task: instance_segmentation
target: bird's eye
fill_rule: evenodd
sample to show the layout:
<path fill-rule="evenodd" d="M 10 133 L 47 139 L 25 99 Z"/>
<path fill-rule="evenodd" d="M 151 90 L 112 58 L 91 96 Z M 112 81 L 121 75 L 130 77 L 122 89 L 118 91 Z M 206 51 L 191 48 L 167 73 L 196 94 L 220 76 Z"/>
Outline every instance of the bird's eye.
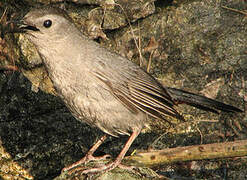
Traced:
<path fill-rule="evenodd" d="M 52 21 L 50 20 L 45 20 L 43 24 L 43 26 L 47 28 L 51 27 L 52 23 Z"/>

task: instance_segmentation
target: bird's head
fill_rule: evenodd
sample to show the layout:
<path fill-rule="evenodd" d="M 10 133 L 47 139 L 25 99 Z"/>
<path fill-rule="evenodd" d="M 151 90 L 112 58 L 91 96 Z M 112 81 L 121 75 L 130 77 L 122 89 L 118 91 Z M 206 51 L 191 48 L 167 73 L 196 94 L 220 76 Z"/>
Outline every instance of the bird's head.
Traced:
<path fill-rule="evenodd" d="M 43 44 L 42 42 L 46 43 L 59 41 L 64 38 L 68 36 L 75 27 L 73 23 L 71 23 L 71 19 L 64 10 L 57 8 L 49 7 L 45 7 L 47 8 L 34 9 L 32 10 L 24 16 L 24 18 L 20 21 L 19 26 L 20 30 L 26 33 L 29 39 L 35 44 Z"/>

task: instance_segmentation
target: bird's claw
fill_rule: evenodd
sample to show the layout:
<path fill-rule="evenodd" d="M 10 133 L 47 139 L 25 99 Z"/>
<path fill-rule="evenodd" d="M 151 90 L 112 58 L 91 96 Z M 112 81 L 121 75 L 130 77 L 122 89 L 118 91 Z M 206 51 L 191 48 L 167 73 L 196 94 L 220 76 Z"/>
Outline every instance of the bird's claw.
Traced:
<path fill-rule="evenodd" d="M 79 169 L 83 168 L 81 167 L 76 167 L 79 166 L 83 164 L 84 165 L 91 161 L 94 161 L 105 160 L 111 157 L 111 155 L 107 154 L 103 156 L 95 157 L 90 153 L 91 154 L 86 154 L 82 159 L 74 163 L 69 166 L 66 167 L 62 169 L 62 172 L 70 171 L 69 172 L 70 175 L 72 173 L 76 171 L 76 169 L 80 168 Z M 71 173 L 70 172 L 71 170 Z"/>

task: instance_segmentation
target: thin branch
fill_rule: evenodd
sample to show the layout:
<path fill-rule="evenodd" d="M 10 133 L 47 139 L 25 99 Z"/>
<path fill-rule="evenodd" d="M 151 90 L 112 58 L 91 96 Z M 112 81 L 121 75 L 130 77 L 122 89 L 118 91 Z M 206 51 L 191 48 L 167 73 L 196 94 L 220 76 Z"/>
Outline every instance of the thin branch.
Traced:
<path fill-rule="evenodd" d="M 247 154 L 247 140 L 239 140 L 239 141 L 220 143 L 209 144 L 180 147 L 175 148 L 160 150 L 154 150 L 147 152 L 137 152 L 137 154 L 133 156 L 126 157 L 125 159 L 127 164 L 135 165 L 140 166 L 148 166 L 150 167 L 164 164 L 168 163 L 172 163 L 184 161 L 200 160 L 207 159 L 225 158 L 236 157 L 246 156 Z"/>
<path fill-rule="evenodd" d="M 235 12 L 242 14 L 246 16 L 247 16 L 247 12 L 238 10 L 236 9 L 231 8 L 224 6 L 220 6 L 224 9 L 225 9 Z"/>

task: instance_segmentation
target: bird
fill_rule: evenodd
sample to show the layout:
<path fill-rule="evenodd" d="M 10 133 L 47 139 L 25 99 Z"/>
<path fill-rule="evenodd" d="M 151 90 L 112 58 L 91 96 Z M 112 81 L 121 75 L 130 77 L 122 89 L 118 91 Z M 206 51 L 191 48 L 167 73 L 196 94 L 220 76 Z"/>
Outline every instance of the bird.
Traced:
<path fill-rule="evenodd" d="M 27 38 L 34 44 L 42 60 L 48 74 L 58 95 L 63 101 L 75 118 L 80 121 L 85 122 L 91 126 L 96 127 L 106 133 L 93 145 L 84 158 L 63 169 L 63 171 L 68 171 L 89 161 L 106 158 L 107 155 L 100 157 L 94 157 L 93 154 L 109 135 L 116 137 L 123 135 L 128 135 L 129 137 L 124 147 L 114 161 L 99 167 L 95 167 L 84 170 L 82 173 L 87 174 L 109 171 L 117 167 L 122 167 L 121 162 L 132 143 L 137 137 L 143 128 L 148 127 L 148 117 L 153 117 L 159 120 L 163 120 L 167 121 L 166 117 L 169 116 L 184 121 L 184 117 L 174 108 L 180 103 L 185 103 L 208 111 L 217 112 L 220 110 L 228 112 L 243 112 L 239 108 L 199 95 L 178 89 L 164 86 L 139 66 L 126 58 L 101 46 L 96 42 L 83 35 L 73 22 L 65 10 L 49 6 L 32 9 L 19 21 L 18 26 L 22 33 L 25 33 Z"/>

